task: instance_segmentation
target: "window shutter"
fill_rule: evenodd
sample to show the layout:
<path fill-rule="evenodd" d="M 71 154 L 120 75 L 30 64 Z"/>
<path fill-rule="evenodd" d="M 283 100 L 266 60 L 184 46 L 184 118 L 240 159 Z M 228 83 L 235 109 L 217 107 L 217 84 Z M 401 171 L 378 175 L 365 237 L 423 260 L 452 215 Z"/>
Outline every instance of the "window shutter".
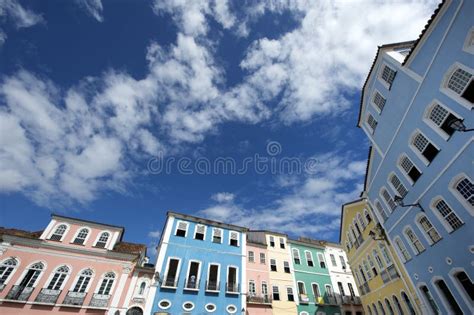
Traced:
<path fill-rule="evenodd" d="M 223 236 L 222 235 L 222 230 L 217 228 L 214 228 L 213 230 L 214 236 L 219 237 Z"/>
<path fill-rule="evenodd" d="M 205 232 L 205 226 L 203 225 L 197 225 L 196 229 L 197 233 L 204 234 Z"/>

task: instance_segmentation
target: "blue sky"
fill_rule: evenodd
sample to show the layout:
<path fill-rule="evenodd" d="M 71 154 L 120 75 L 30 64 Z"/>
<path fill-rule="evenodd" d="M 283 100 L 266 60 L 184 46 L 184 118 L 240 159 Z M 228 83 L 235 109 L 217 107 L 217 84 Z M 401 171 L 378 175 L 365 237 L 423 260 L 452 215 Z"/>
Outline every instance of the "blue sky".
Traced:
<path fill-rule="evenodd" d="M 142 1 L 60 0 L 38 1 L 1 0 L 0 8 L 0 226 L 37 230 L 44 228 L 51 212 L 125 226 L 127 240 L 154 245 L 157 241 L 168 209 L 256 228 L 282 231 L 294 236 L 301 235 L 337 241 L 341 203 L 357 198 L 362 188 L 368 148 L 368 143 L 356 125 L 361 87 L 375 54 L 377 45 L 416 38 L 439 1 L 325 1 L 278 2 L 234 1 Z M 238 167 L 251 160 L 250 167 L 241 174 L 216 170 L 204 174 L 196 170 L 198 163 L 214 166 L 221 157 Z M 303 167 L 300 171 L 278 170 L 288 157 Z M 267 171 L 254 169 L 256 154 L 269 166 Z M 168 172 L 149 167 L 176 161 Z"/>

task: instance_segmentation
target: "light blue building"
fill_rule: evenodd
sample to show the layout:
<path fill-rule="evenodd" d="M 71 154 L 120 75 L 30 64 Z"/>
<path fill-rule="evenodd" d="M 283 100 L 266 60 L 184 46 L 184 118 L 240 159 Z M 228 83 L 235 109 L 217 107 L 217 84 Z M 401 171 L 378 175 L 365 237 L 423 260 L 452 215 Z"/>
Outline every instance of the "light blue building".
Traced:
<path fill-rule="evenodd" d="M 245 268 L 246 238 L 246 228 L 236 226 L 168 211 L 167 219 L 158 249 L 155 278 L 158 279 L 150 290 L 150 303 L 146 307 L 145 314 L 153 314 L 240 314 L 245 307 L 247 301 L 241 296 L 246 289 Z"/>
<path fill-rule="evenodd" d="M 372 145 L 367 172 L 364 195 L 382 223 L 389 240 L 399 254 L 423 305 L 425 314 L 474 314 L 473 258 L 474 254 L 474 159 L 473 133 L 463 129 L 474 128 L 474 0 L 445 0 L 438 8 L 416 41 L 380 46 L 363 90 L 358 124 L 367 135 Z"/>

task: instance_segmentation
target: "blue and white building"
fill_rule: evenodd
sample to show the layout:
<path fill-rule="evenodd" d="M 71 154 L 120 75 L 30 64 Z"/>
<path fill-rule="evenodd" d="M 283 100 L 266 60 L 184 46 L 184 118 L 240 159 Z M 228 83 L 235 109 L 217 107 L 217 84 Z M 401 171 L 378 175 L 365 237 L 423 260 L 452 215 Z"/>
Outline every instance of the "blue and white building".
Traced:
<path fill-rule="evenodd" d="M 474 127 L 474 0 L 445 0 L 440 5 L 416 41 L 380 46 L 362 92 L 361 106 L 358 125 L 367 135 L 372 145 L 363 197 L 367 198 L 383 226 L 390 242 L 400 256 L 423 305 L 423 314 L 474 314 L 474 231 L 474 159 L 473 133 L 468 130 Z"/>
<path fill-rule="evenodd" d="M 145 314 L 206 314 L 210 313 L 219 314 L 240 314 L 246 305 L 246 300 L 243 296 L 243 292 L 246 292 L 246 272 L 245 268 L 246 238 L 246 228 L 172 212 L 168 212 L 167 219 L 159 245 L 155 276 L 157 280 L 150 290 L 150 302 L 146 307 Z"/>

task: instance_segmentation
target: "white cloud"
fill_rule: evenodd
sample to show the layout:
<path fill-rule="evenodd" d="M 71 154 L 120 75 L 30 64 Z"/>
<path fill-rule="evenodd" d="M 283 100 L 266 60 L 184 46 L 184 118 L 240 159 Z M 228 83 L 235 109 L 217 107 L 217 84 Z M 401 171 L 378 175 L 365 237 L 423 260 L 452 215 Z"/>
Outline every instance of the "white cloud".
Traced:
<path fill-rule="evenodd" d="M 217 193 L 211 196 L 211 200 L 212 199 L 220 203 L 226 202 L 230 202 L 234 200 L 235 196 L 234 194 L 227 192 L 219 192 L 221 193 Z"/>
<path fill-rule="evenodd" d="M 153 231 L 150 231 L 148 234 L 149 237 L 152 238 L 160 238 L 161 234 L 161 230 L 157 230 Z"/>
<path fill-rule="evenodd" d="M 82 7 L 88 14 L 99 22 L 103 22 L 103 8 L 102 1 L 100 0 L 76 0 L 80 7 Z"/>
<path fill-rule="evenodd" d="M 2 0 L 0 3 L 0 18 L 5 16 L 9 18 L 17 28 L 26 28 L 44 22 L 44 20 L 42 16 L 30 10 L 25 8 L 16 0 Z"/>

